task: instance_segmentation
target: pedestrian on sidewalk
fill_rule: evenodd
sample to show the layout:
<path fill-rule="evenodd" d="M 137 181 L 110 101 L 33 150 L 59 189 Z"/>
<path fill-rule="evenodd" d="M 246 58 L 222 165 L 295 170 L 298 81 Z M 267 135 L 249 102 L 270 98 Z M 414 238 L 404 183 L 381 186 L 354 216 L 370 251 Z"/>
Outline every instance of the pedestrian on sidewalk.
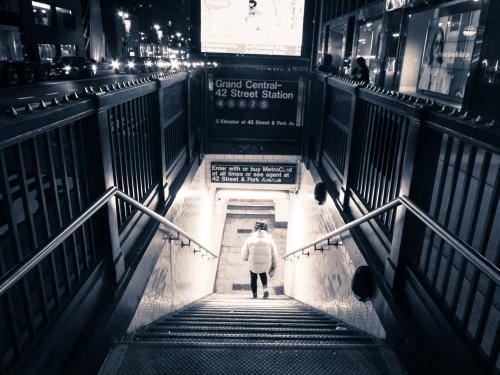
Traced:
<path fill-rule="evenodd" d="M 256 222 L 254 229 L 256 231 L 247 239 L 242 247 L 241 252 L 242 260 L 249 262 L 250 277 L 253 296 L 253 298 L 257 298 L 257 276 L 259 276 L 263 286 L 263 298 L 269 298 L 269 293 L 267 285 L 267 272 L 271 278 L 272 277 L 277 266 L 277 252 L 276 245 L 272 237 L 268 232 L 268 226 L 265 220 L 260 220 Z"/>

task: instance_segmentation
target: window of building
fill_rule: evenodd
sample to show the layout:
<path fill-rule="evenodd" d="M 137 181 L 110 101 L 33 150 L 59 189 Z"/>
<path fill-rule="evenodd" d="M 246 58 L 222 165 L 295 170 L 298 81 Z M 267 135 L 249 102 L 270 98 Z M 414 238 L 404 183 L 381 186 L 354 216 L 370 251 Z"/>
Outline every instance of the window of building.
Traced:
<path fill-rule="evenodd" d="M 38 44 L 38 51 L 40 59 L 43 62 L 51 62 L 53 58 L 57 57 L 56 56 L 56 46 L 53 44 Z"/>
<path fill-rule="evenodd" d="M 73 15 L 71 10 L 63 8 L 57 7 L 56 8 L 56 14 L 57 24 L 59 27 L 68 28 L 73 28 L 75 27 Z"/>
<path fill-rule="evenodd" d="M 139 47 L 140 49 L 140 56 L 145 57 L 150 57 L 154 56 L 155 50 L 155 46 L 156 45 L 152 44 L 141 43 Z"/>
<path fill-rule="evenodd" d="M 61 55 L 62 57 L 67 56 L 76 56 L 76 45 L 72 44 L 62 44 L 60 45 Z"/>
<path fill-rule="evenodd" d="M 15 61 L 22 60 L 22 48 L 21 46 L 19 28 L 15 27 L 0 25 L 0 61 L 8 61 L 6 60 Z"/>
<path fill-rule="evenodd" d="M 0 0 L 0 11 L 4 11 L 9 12 L 18 13 L 20 12 L 19 5 L 19 0 Z"/>
<path fill-rule="evenodd" d="M 359 25 L 358 31 L 357 50 L 356 57 L 363 57 L 365 60 L 370 72 L 370 82 L 376 82 L 379 72 L 379 62 L 378 53 L 379 49 L 382 25 L 382 19 L 367 21 Z"/>
<path fill-rule="evenodd" d="M 461 104 L 470 72 L 472 59 L 479 22 L 480 11 L 479 4 L 473 2 L 467 5 L 442 7 L 416 13 L 409 15 L 408 24 L 408 30 L 399 90 L 406 93 L 437 97 L 443 101 Z"/>
<path fill-rule="evenodd" d="M 32 1 L 33 15 L 34 19 L 34 23 L 38 25 L 50 26 L 52 24 L 51 9 L 50 5 L 48 4 L 35 1 Z"/>

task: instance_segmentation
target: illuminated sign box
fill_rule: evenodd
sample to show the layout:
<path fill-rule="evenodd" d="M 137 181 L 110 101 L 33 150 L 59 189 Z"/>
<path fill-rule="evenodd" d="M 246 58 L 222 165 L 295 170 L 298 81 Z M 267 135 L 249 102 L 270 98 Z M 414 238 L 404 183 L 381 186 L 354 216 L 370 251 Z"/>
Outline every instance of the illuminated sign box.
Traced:
<path fill-rule="evenodd" d="M 301 56 L 303 24 L 305 0 L 254 0 L 250 1 L 240 0 L 201 0 L 201 52 L 250 54 L 294 56 Z"/>
<path fill-rule="evenodd" d="M 297 175 L 297 164 L 265 163 L 224 162 L 223 162 L 211 162 L 211 183 L 218 183 L 259 184 L 282 184 L 291 185 L 296 183 Z"/>
<path fill-rule="evenodd" d="M 386 11 L 388 11 L 400 8 L 405 6 L 409 4 L 409 0 L 386 0 Z"/>

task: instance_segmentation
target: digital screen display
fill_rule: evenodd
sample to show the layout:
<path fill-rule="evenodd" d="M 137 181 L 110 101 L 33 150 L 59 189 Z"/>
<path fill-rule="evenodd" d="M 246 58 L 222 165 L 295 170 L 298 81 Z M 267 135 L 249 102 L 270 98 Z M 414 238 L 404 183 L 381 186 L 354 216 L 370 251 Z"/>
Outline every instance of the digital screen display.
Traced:
<path fill-rule="evenodd" d="M 302 37 L 305 0 L 201 0 L 201 52 L 274 55 L 295 56 L 301 56 Z"/>

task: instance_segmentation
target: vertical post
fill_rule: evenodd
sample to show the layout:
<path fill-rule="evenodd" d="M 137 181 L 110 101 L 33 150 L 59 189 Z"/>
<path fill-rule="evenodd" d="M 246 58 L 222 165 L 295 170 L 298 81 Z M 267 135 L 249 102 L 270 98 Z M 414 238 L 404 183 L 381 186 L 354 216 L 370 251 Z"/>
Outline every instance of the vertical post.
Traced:
<path fill-rule="evenodd" d="M 342 183 L 340 190 L 338 199 L 341 205 L 344 209 L 349 206 L 350 192 L 355 168 L 357 161 L 359 155 L 355 155 L 356 149 L 354 141 L 360 139 L 360 128 L 363 128 L 358 120 L 360 116 L 357 112 L 359 98 L 358 97 L 359 88 L 354 86 L 351 96 L 351 110 L 349 120 L 349 125 L 350 131 L 348 135 L 346 148 L 345 163 L 343 174 Z"/>
<path fill-rule="evenodd" d="M 323 149 L 324 130 L 325 117 L 329 114 L 326 113 L 327 101 L 329 97 L 327 94 L 327 77 L 323 77 L 321 81 L 322 85 L 321 96 L 320 100 L 321 100 L 319 115 L 320 116 L 319 121 L 318 127 L 318 131 L 317 135 L 319 139 L 315 139 L 315 145 L 316 143 L 315 152 L 316 150 L 315 159 L 316 166 L 320 166 Z"/>
<path fill-rule="evenodd" d="M 384 268 L 384 278 L 390 288 L 395 289 L 398 275 L 400 273 L 401 267 L 403 237 L 408 229 L 408 223 L 411 222 L 410 216 L 407 216 L 407 210 L 403 205 L 397 206 L 394 229 L 389 256 L 386 260 Z M 419 119 L 411 117 L 408 126 L 408 130 L 405 142 L 405 149 L 399 194 L 399 196 L 409 196 L 415 169 L 416 155 L 421 128 L 421 123 Z"/>
<path fill-rule="evenodd" d="M 162 87 L 162 82 L 159 78 L 157 81 L 157 102 L 156 102 L 158 117 L 158 123 L 154 130 L 155 146 L 154 144 L 155 150 L 154 154 L 159 162 L 155 164 L 157 169 L 155 172 L 158 180 L 159 195 L 158 200 L 162 206 L 165 202 L 165 198 L 169 195 L 168 191 L 169 187 L 164 184 L 166 173 L 165 146 L 165 139 L 163 135 L 163 129 L 165 122 L 165 108 L 163 104 L 165 101 L 164 89 Z"/>
<path fill-rule="evenodd" d="M 125 268 L 124 257 L 121 249 L 118 229 L 118 225 L 116 203 L 116 199 L 110 199 L 107 203 L 104 216 L 107 226 L 109 238 L 109 243 L 111 250 L 110 254 L 112 262 L 110 269 L 110 278 L 113 285 L 115 286 L 119 284 L 125 272 Z M 113 164 L 111 150 L 111 144 L 108 119 L 106 109 L 99 108 L 97 114 L 98 126 L 99 144 L 102 167 L 102 179 L 105 190 L 115 185 L 113 170 Z"/>
<path fill-rule="evenodd" d="M 303 122 L 301 129 L 301 145 L 300 147 L 302 156 L 302 160 L 309 169 L 310 155 L 309 145 L 311 141 L 310 137 L 313 138 L 315 134 L 309 129 L 312 128 L 311 121 L 311 95 L 312 79 L 312 74 L 307 75 L 307 82 L 304 88 L 305 94 L 306 99 L 307 97 L 307 102 L 305 106 L 306 109 L 305 116 L 306 121 Z"/>
<path fill-rule="evenodd" d="M 187 117 L 186 142 L 188 163 L 191 164 L 193 156 L 193 152 L 194 140 L 191 139 L 196 132 L 191 128 L 193 127 L 192 104 L 192 99 L 191 101 L 192 93 L 192 89 L 191 85 L 193 72 L 188 72 L 188 73 L 185 85 L 185 90 L 184 113 L 187 113 L 186 119 Z"/>

